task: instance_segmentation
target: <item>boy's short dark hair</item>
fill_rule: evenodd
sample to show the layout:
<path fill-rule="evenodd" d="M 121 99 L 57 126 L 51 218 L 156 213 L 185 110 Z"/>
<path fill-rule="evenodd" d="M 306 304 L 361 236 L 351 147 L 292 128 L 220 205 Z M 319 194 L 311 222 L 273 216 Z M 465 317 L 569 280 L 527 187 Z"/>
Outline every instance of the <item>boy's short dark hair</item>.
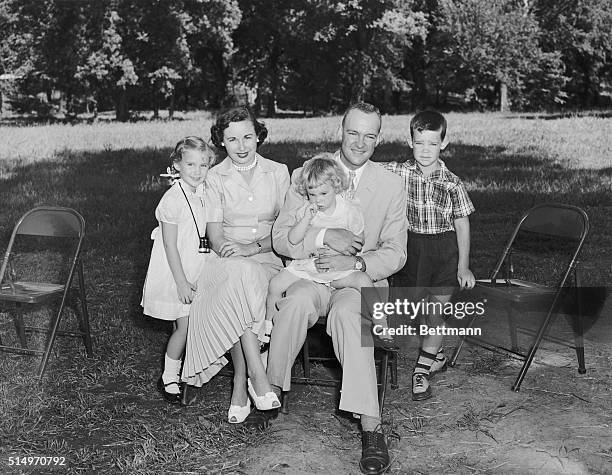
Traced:
<path fill-rule="evenodd" d="M 411 138 L 414 139 L 414 130 L 421 132 L 425 130 L 436 131 L 440 131 L 441 139 L 444 140 L 447 127 L 447 121 L 441 113 L 431 110 L 427 110 L 418 113 L 413 117 L 410 123 L 410 128 Z"/>

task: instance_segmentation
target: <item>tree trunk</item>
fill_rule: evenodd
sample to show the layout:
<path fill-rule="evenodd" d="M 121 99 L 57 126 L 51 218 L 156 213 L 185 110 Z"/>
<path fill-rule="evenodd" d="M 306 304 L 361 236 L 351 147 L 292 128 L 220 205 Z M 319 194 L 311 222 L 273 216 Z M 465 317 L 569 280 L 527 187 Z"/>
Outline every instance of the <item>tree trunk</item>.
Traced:
<path fill-rule="evenodd" d="M 257 87 L 256 88 L 256 94 L 253 108 L 254 112 L 257 116 L 261 116 L 262 106 L 261 95 L 261 91 L 258 83 Z"/>
<path fill-rule="evenodd" d="M 507 84 L 501 81 L 500 86 L 500 112 L 506 112 L 509 110 L 508 95 L 508 91 Z"/>
<path fill-rule="evenodd" d="M 129 119 L 129 113 L 127 93 L 126 89 L 120 89 L 118 98 L 116 102 L 116 120 L 122 122 L 127 122 Z"/>
<path fill-rule="evenodd" d="M 169 104 L 169 119 L 172 120 L 174 116 L 175 108 L 175 91 L 173 91 L 171 97 L 170 95 Z"/>
<path fill-rule="evenodd" d="M 269 117 L 274 117 L 276 114 L 276 86 L 274 85 L 275 81 L 274 79 L 272 82 L 273 84 L 271 88 L 270 87 L 270 92 L 267 98 L 267 112 L 266 116 Z"/>

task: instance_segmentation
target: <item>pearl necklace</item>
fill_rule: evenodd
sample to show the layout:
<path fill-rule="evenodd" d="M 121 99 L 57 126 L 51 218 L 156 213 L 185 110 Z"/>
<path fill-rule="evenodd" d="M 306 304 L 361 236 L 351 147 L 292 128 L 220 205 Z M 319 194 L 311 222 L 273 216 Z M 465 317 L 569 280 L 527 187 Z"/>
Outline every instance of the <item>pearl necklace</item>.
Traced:
<path fill-rule="evenodd" d="M 241 165 L 243 166 L 236 165 L 233 161 L 232 164 L 236 170 L 240 172 L 248 171 L 252 169 L 256 166 L 258 162 L 257 157 L 253 160 L 253 162 L 248 165 Z"/>

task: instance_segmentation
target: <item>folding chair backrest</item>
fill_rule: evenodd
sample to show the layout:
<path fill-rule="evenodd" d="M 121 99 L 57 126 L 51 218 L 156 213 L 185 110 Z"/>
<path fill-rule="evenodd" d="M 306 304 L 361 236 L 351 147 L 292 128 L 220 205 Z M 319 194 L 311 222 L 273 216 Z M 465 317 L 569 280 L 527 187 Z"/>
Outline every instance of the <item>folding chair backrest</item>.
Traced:
<path fill-rule="evenodd" d="M 20 218 L 13 231 L 0 268 L 0 282 L 4 282 L 6 275 L 6 269 L 9 262 L 16 236 L 20 235 L 25 236 L 33 236 L 57 238 L 68 238 L 77 239 L 76 244 L 72 267 L 73 268 L 79 254 L 83 237 L 85 232 L 85 222 L 83 217 L 76 211 L 70 208 L 56 207 L 38 207 L 27 212 Z M 73 269 L 69 270 L 72 275 Z"/>
<path fill-rule="evenodd" d="M 581 209 L 574 206 L 558 203 L 548 203 L 534 206 L 524 214 L 511 235 L 499 260 L 492 273 L 491 280 L 493 281 L 497 278 L 502 266 L 511 252 L 520 240 L 520 236 L 529 235 L 537 235 L 568 243 L 568 253 L 566 266 L 559 261 L 557 262 L 566 272 L 573 267 L 578 254 L 588 233 L 589 227 L 588 215 Z M 560 279 L 564 283 L 567 274 Z"/>
<path fill-rule="evenodd" d="M 77 212 L 69 208 L 49 207 L 40 207 L 29 211 L 20 220 L 16 227 L 16 234 L 57 237 L 72 237 L 79 238 L 83 235 L 85 225 L 83 217 Z"/>
<path fill-rule="evenodd" d="M 552 236 L 577 240 L 581 240 L 588 230 L 588 219 L 585 212 L 579 208 L 573 206 L 553 203 L 549 204 L 538 205 L 527 212 L 520 226 L 521 230 Z"/>

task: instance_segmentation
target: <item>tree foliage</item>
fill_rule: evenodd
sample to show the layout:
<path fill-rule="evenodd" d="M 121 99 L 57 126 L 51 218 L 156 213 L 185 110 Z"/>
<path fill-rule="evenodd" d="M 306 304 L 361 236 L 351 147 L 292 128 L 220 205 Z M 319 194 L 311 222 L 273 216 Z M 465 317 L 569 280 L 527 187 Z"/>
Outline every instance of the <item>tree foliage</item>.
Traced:
<path fill-rule="evenodd" d="M 50 100 L 60 90 L 65 110 L 87 97 L 103 108 L 114 107 L 120 120 L 128 120 L 130 108 L 153 110 L 156 116 L 160 108 L 212 107 L 216 108 L 236 102 L 254 101 L 256 107 L 272 116 L 280 108 L 316 113 L 341 109 L 350 101 L 368 99 L 389 112 L 432 106 L 494 108 L 507 104 L 515 110 L 572 107 L 598 107 L 610 105 L 612 94 L 612 2 L 603 0 L 258 0 L 0 0 L 0 74 L 18 78 L 22 94 L 43 94 Z M 0 86 L 6 91 L 6 80 Z"/>
<path fill-rule="evenodd" d="M 565 89 L 567 93 L 569 104 L 575 106 L 592 107 L 600 104 L 603 92 L 612 93 L 612 3 L 608 0 L 537 0 L 531 6 L 545 34 L 541 37 L 544 50 L 559 53 L 569 80 Z"/>
<path fill-rule="evenodd" d="M 440 5 L 442 14 L 438 26 L 438 34 L 443 37 L 438 44 L 443 46 L 435 55 L 440 59 L 434 67 L 436 77 L 441 78 L 439 86 L 445 93 L 450 92 L 461 94 L 467 99 L 483 106 L 496 103 L 503 108 L 506 98 L 501 95 L 506 89 L 510 91 L 515 105 L 524 105 L 522 101 L 528 91 L 540 96 L 540 103 L 555 103 L 563 100 L 560 90 L 564 80 L 558 54 L 544 52 L 540 46 L 540 31 L 537 21 L 525 6 L 511 0 L 492 0 L 485 2 L 474 0 L 441 0 Z"/>

